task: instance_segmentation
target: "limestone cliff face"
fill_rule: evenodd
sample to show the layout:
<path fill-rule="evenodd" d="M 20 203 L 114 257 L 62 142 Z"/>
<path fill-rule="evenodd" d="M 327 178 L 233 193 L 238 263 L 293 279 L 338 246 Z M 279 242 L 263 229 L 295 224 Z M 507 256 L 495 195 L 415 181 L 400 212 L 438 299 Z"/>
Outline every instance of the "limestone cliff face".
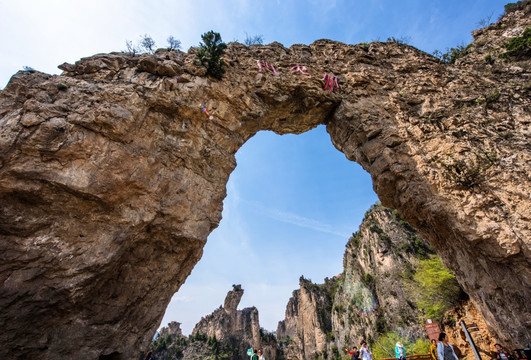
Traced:
<path fill-rule="evenodd" d="M 407 277 L 418 267 L 419 260 L 434 253 L 424 238 L 389 209 L 377 205 L 367 212 L 358 232 L 353 235 L 347 244 L 344 259 L 344 271 L 341 278 L 341 284 L 334 298 L 333 326 L 334 344 L 339 348 L 344 347 L 359 346 L 361 340 L 377 339 L 379 335 L 388 331 L 397 331 L 401 337 L 423 339 L 425 332 L 422 321 L 422 312 L 417 308 L 411 290 L 405 286 Z"/>
<path fill-rule="evenodd" d="M 313 284 L 311 281 L 300 277 L 300 289 L 295 291 L 289 301 L 286 310 L 285 319 L 279 322 L 276 334 L 280 347 L 282 358 L 291 359 L 307 359 L 314 358 L 320 355 L 326 347 L 327 343 L 327 335 L 332 329 L 331 317 L 332 299 L 337 283 L 336 279 L 326 280 L 325 284 L 319 285 Z"/>
<path fill-rule="evenodd" d="M 433 251 L 422 237 L 406 223 L 402 221 L 390 210 L 378 205 L 367 212 L 358 232 L 347 243 L 344 259 L 344 269 L 341 275 L 332 279 L 325 279 L 325 284 L 317 285 L 301 278 L 301 289 L 296 291 L 286 307 L 286 318 L 278 325 L 277 336 L 280 344 L 288 343 L 283 352 L 286 358 L 312 359 L 316 356 L 338 353 L 345 347 L 359 346 L 361 340 L 377 339 L 380 335 L 388 331 L 398 331 L 400 336 L 410 338 L 424 338 L 425 331 L 420 320 L 422 314 L 412 300 L 411 293 L 405 289 L 403 277 L 405 272 L 413 272 L 418 265 L 419 259 L 430 255 Z M 305 321 L 308 317 L 319 321 Z"/>
<path fill-rule="evenodd" d="M 288 304 L 286 306 L 285 317 L 283 321 L 279 321 L 276 332 L 277 339 L 290 339 L 294 338 L 296 333 L 297 327 L 297 322 L 299 298 L 300 290 L 296 290 L 292 292 L 292 297 L 288 300 Z"/>
<path fill-rule="evenodd" d="M 452 270 L 498 340 L 510 347 L 522 346 L 531 336 L 530 322 L 520 314 L 530 314 L 531 271 L 530 140 L 529 55 L 507 60 L 482 61 L 485 51 L 499 51 L 511 37 L 520 36 L 531 23 L 530 6 L 510 14 L 476 36 L 471 52 L 454 65 L 448 65 L 412 47 L 391 43 L 348 45 L 325 40 L 286 48 L 276 43 L 265 46 L 230 45 L 226 54 L 227 73 L 221 82 L 207 77 L 192 51 L 187 54 L 160 50 L 154 55 L 103 54 L 60 66 L 65 72 L 59 76 L 19 71 L 0 94 L 0 323 L 2 327 L 0 356 L 51 359 L 130 359 L 147 346 L 174 292 L 178 290 L 200 257 L 208 235 L 220 221 L 227 179 L 236 165 L 234 155 L 241 145 L 260 130 L 271 130 L 279 134 L 304 132 L 325 123 L 334 145 L 350 159 L 361 164 L 372 176 L 374 188 L 385 206 L 397 209 L 400 216 L 421 232 Z M 340 89 L 323 91 L 322 72 L 337 75 Z M 267 61 L 280 71 L 279 77 L 266 70 L 258 74 L 257 60 Z M 310 77 L 289 71 L 293 63 L 309 66 Z M 197 106 L 201 102 L 215 118 L 211 121 Z"/>
<path fill-rule="evenodd" d="M 325 279 L 325 284 L 316 285 L 301 278 L 301 289 L 294 292 L 287 305 L 285 319 L 280 322 L 277 329 L 281 358 L 292 359 L 312 359 L 319 357 L 327 358 L 342 353 L 342 349 L 358 346 L 363 339 L 373 344 L 385 333 L 396 332 L 400 337 L 412 340 L 423 339 L 427 336 L 423 325 L 425 316 L 417 306 L 416 295 L 420 290 L 410 278 L 417 270 L 420 260 L 433 256 L 433 250 L 422 236 L 397 216 L 396 212 L 377 204 L 367 212 L 359 230 L 348 241 L 345 252 L 343 273 L 333 279 Z M 479 331 L 472 334 L 477 347 L 484 356 L 490 356 L 495 342 L 483 319 L 469 299 L 455 297 L 457 306 L 446 313 L 440 324 L 441 330 L 447 333 L 452 343 L 463 358 L 476 359 L 460 325 L 462 319 L 468 324 L 478 324 Z M 307 321 L 308 317 L 320 321 Z"/>

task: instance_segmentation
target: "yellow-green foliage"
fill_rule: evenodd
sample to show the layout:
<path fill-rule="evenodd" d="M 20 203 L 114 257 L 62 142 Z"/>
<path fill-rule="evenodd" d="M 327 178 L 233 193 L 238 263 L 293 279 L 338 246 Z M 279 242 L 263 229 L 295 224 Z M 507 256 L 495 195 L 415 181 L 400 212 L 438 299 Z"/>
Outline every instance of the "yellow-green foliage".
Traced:
<path fill-rule="evenodd" d="M 449 269 L 445 268 L 438 256 L 434 256 L 425 260 L 421 260 L 419 265 L 413 277 L 416 290 L 416 299 L 417 305 L 423 312 L 426 318 L 440 320 L 445 312 L 456 306 L 459 302 L 462 291 L 453 274 Z"/>
<path fill-rule="evenodd" d="M 429 347 L 430 345 L 428 340 L 420 339 L 411 340 L 405 337 L 400 337 L 397 331 L 393 331 L 385 333 L 381 336 L 370 346 L 373 354 L 373 358 L 378 359 L 395 357 L 395 347 L 397 342 L 400 341 L 404 346 L 407 355 L 411 355 L 424 354 L 428 353 Z"/>
<path fill-rule="evenodd" d="M 430 342 L 428 340 L 422 339 L 417 339 L 415 342 L 410 344 L 408 349 L 407 347 L 406 349 L 406 353 L 412 355 L 423 354 L 427 354 L 429 351 L 430 346 Z"/>
<path fill-rule="evenodd" d="M 400 337 L 396 331 L 392 331 L 382 335 L 375 343 L 371 344 L 371 349 L 373 354 L 373 358 L 378 359 L 386 358 L 395 357 L 395 346 L 397 341 L 400 341 L 405 346 L 408 338 Z M 407 348 L 406 351 L 407 354 Z"/>

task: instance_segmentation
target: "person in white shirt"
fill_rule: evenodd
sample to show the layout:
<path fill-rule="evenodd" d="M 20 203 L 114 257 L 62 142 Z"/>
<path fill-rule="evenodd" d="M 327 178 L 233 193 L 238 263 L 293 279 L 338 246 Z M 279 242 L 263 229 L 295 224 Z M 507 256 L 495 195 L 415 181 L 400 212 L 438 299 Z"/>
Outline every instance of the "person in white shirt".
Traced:
<path fill-rule="evenodd" d="M 360 354 L 360 358 L 363 360 L 372 360 L 372 353 L 370 349 L 365 341 L 362 341 L 361 344 L 360 351 L 359 349 Z"/>
<path fill-rule="evenodd" d="M 437 352 L 439 360 L 459 360 L 453 349 L 452 345 L 449 344 L 447 335 L 444 333 L 440 333 L 439 338 L 439 342 L 437 345 Z"/>

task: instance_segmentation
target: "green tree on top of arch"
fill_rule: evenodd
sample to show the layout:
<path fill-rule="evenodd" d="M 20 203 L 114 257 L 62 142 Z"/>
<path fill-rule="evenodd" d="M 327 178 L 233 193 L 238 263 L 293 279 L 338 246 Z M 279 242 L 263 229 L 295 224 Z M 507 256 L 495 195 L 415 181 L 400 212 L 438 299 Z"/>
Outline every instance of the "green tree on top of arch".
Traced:
<path fill-rule="evenodd" d="M 197 55 L 202 64 L 207 68 L 207 75 L 210 75 L 220 80 L 225 72 L 224 64 L 220 57 L 224 54 L 227 45 L 222 40 L 220 34 L 211 30 L 201 36 L 203 41 L 199 44 L 200 48 Z"/>

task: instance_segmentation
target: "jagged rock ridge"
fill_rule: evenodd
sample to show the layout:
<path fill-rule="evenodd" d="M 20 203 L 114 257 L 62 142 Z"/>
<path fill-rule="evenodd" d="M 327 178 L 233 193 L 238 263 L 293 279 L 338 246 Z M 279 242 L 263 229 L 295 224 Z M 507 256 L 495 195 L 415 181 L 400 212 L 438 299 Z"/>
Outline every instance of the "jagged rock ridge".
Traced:
<path fill-rule="evenodd" d="M 0 95 L 0 272 L 1 344 L 0 356 L 51 359 L 132 358 L 149 343 L 173 294 L 177 291 L 201 256 L 207 236 L 219 224 L 227 179 L 236 165 L 234 155 L 241 145 L 260 130 L 298 134 L 325 123 L 334 145 L 371 174 L 377 194 L 385 206 L 397 209 L 400 216 L 421 232 L 455 274 L 497 338 L 512 347 L 523 346 L 531 336 L 531 323 L 520 314 L 531 314 L 529 302 L 531 285 L 530 165 L 529 56 L 481 61 L 486 51 L 503 51 L 504 44 L 530 26 L 529 6 L 509 14 L 478 35 L 469 52 L 455 66 L 443 64 L 431 56 L 406 45 L 374 42 L 365 47 L 321 40 L 309 45 L 294 45 L 288 49 L 276 43 L 265 46 L 230 45 L 226 54 L 227 72 L 222 82 L 205 77 L 205 68 L 196 64 L 195 54 L 161 51 L 153 55 L 102 54 L 60 67 L 65 71 L 59 76 L 25 72 L 17 73 Z M 342 89 L 334 92 L 323 91 L 321 80 L 323 71 L 337 75 Z M 262 59 L 274 64 L 281 74 L 257 73 L 256 61 Z M 311 77 L 287 71 L 292 63 L 308 64 Z M 196 105 L 205 103 L 217 121 L 209 121 Z"/>
<path fill-rule="evenodd" d="M 233 285 L 233 290 L 229 291 L 225 299 L 224 305 L 202 319 L 197 323 L 188 339 L 183 336 L 177 323 L 173 322 L 161 329 L 159 337 L 151 345 L 156 359 L 182 359 L 189 360 L 209 358 L 224 358 L 236 360 L 248 360 L 247 349 L 251 347 L 262 350 L 267 359 L 277 359 L 277 345 L 274 336 L 265 334 L 260 327 L 258 310 L 254 307 L 237 310 L 238 305 L 244 292 L 240 285 Z"/>
<path fill-rule="evenodd" d="M 235 350 L 233 359 L 243 359 L 247 349 L 251 347 L 261 348 L 261 340 L 258 310 L 254 307 L 246 308 L 242 310 L 237 310 L 238 305 L 244 292 L 240 285 L 235 285 L 232 291 L 229 291 L 225 299 L 224 306 L 216 310 L 211 314 L 203 318 L 193 329 L 192 335 L 202 334 L 208 337 L 214 337 L 220 341 L 226 343 L 230 343 Z"/>
<path fill-rule="evenodd" d="M 327 345 L 328 341 L 327 335 L 332 331 L 332 305 L 333 297 L 337 283 L 337 279 L 326 279 L 324 284 L 320 285 L 315 284 L 301 276 L 299 280 L 300 290 L 295 290 L 287 305 L 285 319 L 279 322 L 276 333 L 278 343 L 281 345 L 280 350 L 283 358 L 288 359 L 306 359 L 315 358 L 321 356 Z"/>

